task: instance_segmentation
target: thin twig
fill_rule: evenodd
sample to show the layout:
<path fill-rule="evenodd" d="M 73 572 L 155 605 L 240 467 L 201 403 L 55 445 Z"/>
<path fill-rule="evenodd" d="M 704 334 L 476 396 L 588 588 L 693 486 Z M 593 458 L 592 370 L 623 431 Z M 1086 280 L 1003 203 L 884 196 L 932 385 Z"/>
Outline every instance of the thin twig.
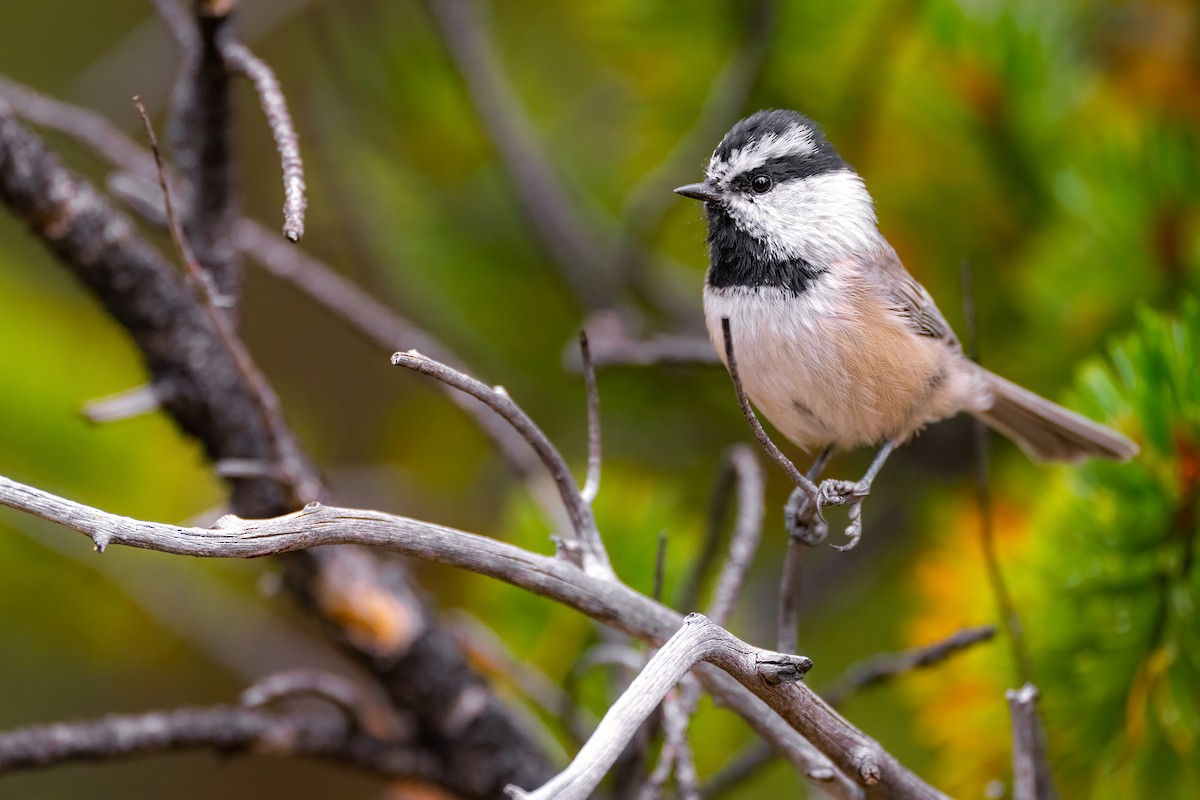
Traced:
<path fill-rule="evenodd" d="M 784 471 L 794 485 L 805 492 L 813 508 L 819 508 L 819 496 L 817 487 L 800 472 L 792 461 L 785 456 L 767 435 L 756 415 L 745 392 L 741 379 L 738 373 L 730 322 L 726 316 L 722 321 L 722 328 L 726 363 L 741 410 L 762 448 Z"/>
<path fill-rule="evenodd" d="M 656 334 L 643 339 L 635 339 L 623 331 L 594 337 L 594 359 L 597 367 L 680 365 L 717 365 L 722 363 L 708 338 L 703 336 L 682 334 Z"/>
<path fill-rule="evenodd" d="M 698 608 L 704 585 L 721 551 L 725 521 L 732 493 L 739 477 L 732 455 L 732 446 L 722 454 L 713 488 L 711 492 L 704 539 L 700 553 L 691 566 L 688 577 L 680 594 L 676 606 L 685 610 Z"/>
<path fill-rule="evenodd" d="M 1032 662 L 1025 641 L 1023 627 L 1003 573 L 995 540 L 994 515 L 989 476 L 989 435 L 987 426 L 976 417 L 972 417 L 972 451 L 976 497 L 980 515 L 980 538 L 988 580 L 995 600 L 1011 651 L 1018 678 L 1022 683 L 1031 683 L 1033 679 Z M 973 361 L 980 363 L 977 319 L 970 261 L 963 259 L 961 266 L 963 301 L 968 337 L 968 354 Z"/>
<path fill-rule="evenodd" d="M 760 465 L 752 450 L 747 445 L 736 445 L 729 450 L 729 460 L 734 473 L 737 477 L 737 511 L 734 529 L 730 542 L 728 558 L 720 572 L 708 614 L 715 623 L 723 626 L 727 623 L 739 596 L 761 537 L 765 510 L 765 479 Z"/>
<path fill-rule="evenodd" d="M 144 384 L 113 395 L 89 401 L 83 406 L 81 412 L 85 419 L 94 424 L 104 424 L 128 419 L 153 412 L 160 407 L 159 391 L 151 384 Z"/>
<path fill-rule="evenodd" d="M 974 645 L 991 640 L 996 632 L 995 626 L 985 625 L 962 629 L 940 641 L 893 654 L 882 654 L 852 665 L 827 688 L 821 691 L 822 698 L 832 706 L 837 707 L 853 694 L 888 681 L 899 675 L 919 669 L 931 667 Z"/>
<path fill-rule="evenodd" d="M 697 778 L 690 745 L 687 737 L 689 716 L 683 707 L 681 692 L 677 689 L 667 693 L 661 704 L 663 742 L 658 761 L 640 789 L 639 800 L 660 800 L 667 781 L 674 771 L 676 778 L 676 795 L 679 800 L 698 800 Z"/>
<path fill-rule="evenodd" d="M 668 692 L 699 662 L 708 661 L 720 667 L 745 685 L 756 683 L 774 687 L 790 685 L 800 681 L 813 664 L 808 658 L 765 651 L 742 642 L 700 614 L 690 614 L 684 621 L 682 626 L 650 660 L 628 688 L 606 714 L 593 735 L 581 749 L 567 769 L 536 791 L 527 792 L 512 786 L 508 790 L 510 797 L 549 800 L 584 800 L 589 797 L 642 723 L 662 701 Z"/>
<path fill-rule="evenodd" d="M 580 352 L 587 398 L 588 450 L 587 477 L 581 494 L 585 502 L 592 504 L 598 495 L 600 483 L 602 462 L 600 404 L 595 368 L 591 358 L 587 334 L 585 330 L 581 330 L 579 337 Z"/>
<path fill-rule="evenodd" d="M 140 98 L 134 97 L 134 103 L 143 124 L 155 160 L 170 232 L 204 308 L 245 382 L 250 387 L 263 419 L 264 428 L 270 435 L 281 474 L 287 477 L 286 485 L 296 493 L 297 505 L 315 500 L 319 494 L 319 484 L 306 465 L 284 422 L 278 398 L 274 390 L 258 370 L 245 347 L 232 329 L 229 319 L 221 310 L 215 287 L 207 273 L 200 268 L 183 233 L 179 220 L 174 210 L 168 176 L 163 164 L 156 135 Z"/>
<path fill-rule="evenodd" d="M 798 646 L 798 625 L 804 566 L 809 550 L 818 545 L 824 537 L 819 513 L 800 491 L 796 489 L 785 506 L 785 526 L 789 534 L 786 545 L 777 606 L 777 627 L 776 648 L 786 652 L 794 652 Z M 832 452 L 832 448 L 826 448 L 815 458 L 805 476 L 813 482 L 820 476 Z"/>
<path fill-rule="evenodd" d="M 220 49 L 232 35 L 232 24 L 227 13 L 206 14 L 197 6 L 192 14 L 171 0 L 156 0 L 155 6 L 180 49 L 180 67 L 172 89 L 167 131 L 172 153 L 183 180 L 178 183 L 181 225 L 200 265 L 213 280 L 224 313 L 235 320 L 243 276 L 241 256 L 231 242 L 231 227 L 240 214 L 237 154 L 230 75 Z"/>
<path fill-rule="evenodd" d="M 589 504 L 584 500 L 564 459 L 545 434 L 511 398 L 502 386 L 490 387 L 465 374 L 414 351 L 394 353 L 391 359 L 392 363 L 424 374 L 471 395 L 489 406 L 513 426 L 531 446 L 550 472 L 571 520 L 575 543 L 579 547 L 583 565 L 586 571 L 613 577 L 612 569 Z"/>
<path fill-rule="evenodd" d="M 370 731 L 372 714 L 363 693 L 355 683 L 337 674 L 310 669 L 295 669 L 269 675 L 243 691 L 239 698 L 240 704 L 251 709 L 275 705 L 288 698 L 299 696 L 317 697 L 327 701 L 343 712 L 350 723 Z"/>
<path fill-rule="evenodd" d="M 278 80 L 271 68 L 239 42 L 229 41 L 222 46 L 222 54 L 230 68 L 246 77 L 253 85 L 258 95 L 281 160 L 285 195 L 283 235 L 292 242 L 298 242 L 304 233 L 304 217 L 307 203 L 304 170 L 297 133 Z"/>
<path fill-rule="evenodd" d="M 1013 800 L 1056 800 L 1057 794 L 1050 771 L 1046 750 L 1045 735 L 1037 709 L 1038 691 L 1034 684 L 1027 683 L 1017 690 L 1007 690 L 1006 695 L 1012 720 L 1012 730 L 1014 779 Z"/>
<path fill-rule="evenodd" d="M 183 708 L 136 715 L 110 715 L 98 719 L 37 726 L 0 733 L 0 774 L 81 761 L 110 761 L 164 752 L 207 748 L 221 755 L 252 754 L 318 758 L 355 765 L 384 776 L 437 780 L 445 770 L 434 756 L 407 745 L 382 741 L 335 716 L 293 712 L 281 713 L 268 710 L 233 706 L 216 706 L 200 708 Z"/>
<path fill-rule="evenodd" d="M 331 544 L 367 545 L 487 575 L 554 600 L 650 644 L 661 645 L 677 631 L 682 621 L 680 615 L 614 580 L 589 574 L 561 558 L 541 556 L 503 542 L 428 523 L 369 510 L 338 509 L 314 503 L 299 512 L 263 521 L 224 517 L 214 529 L 199 529 L 137 520 L 110 514 L 0 476 L 0 504 L 84 533 L 100 552 L 114 544 L 177 554 L 208 557 L 251 558 Z M 695 675 L 717 703 L 735 710 L 760 734 L 777 745 L 803 773 L 840 797 L 855 797 L 858 788 L 870 798 L 942 798 L 861 731 L 854 727 L 804 686 L 770 684 L 756 678 L 746 684 L 712 666 L 698 666 Z"/>

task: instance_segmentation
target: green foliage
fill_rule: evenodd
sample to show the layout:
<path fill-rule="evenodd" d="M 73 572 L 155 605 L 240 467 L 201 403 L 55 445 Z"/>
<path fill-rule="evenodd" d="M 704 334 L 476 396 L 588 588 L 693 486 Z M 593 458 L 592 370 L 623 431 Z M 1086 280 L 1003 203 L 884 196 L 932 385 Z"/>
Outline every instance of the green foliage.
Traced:
<path fill-rule="evenodd" d="M 1028 572 L 1021 577 L 1030 632 L 1053 752 L 1061 765 L 1060 782 L 1068 797 L 1125 798 L 1153 789 L 1159 797 L 1200 796 L 1200 576 L 1197 570 L 1200 488 L 1200 304 L 1190 299 L 1177 318 L 1151 313 L 1140 314 L 1133 332 L 1112 349 L 1112 366 L 1091 365 L 1080 380 L 1080 404 L 1089 414 L 1118 422 L 1141 442 L 1144 451 L 1131 463 L 1090 462 L 1063 475 L 1045 495 L 1031 523 Z"/>

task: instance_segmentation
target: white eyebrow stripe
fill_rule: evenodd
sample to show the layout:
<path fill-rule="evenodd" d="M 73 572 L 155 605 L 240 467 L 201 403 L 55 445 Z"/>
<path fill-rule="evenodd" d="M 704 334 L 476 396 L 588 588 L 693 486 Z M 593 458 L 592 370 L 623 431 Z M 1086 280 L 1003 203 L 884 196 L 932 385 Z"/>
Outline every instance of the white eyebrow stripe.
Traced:
<path fill-rule="evenodd" d="M 780 135 L 770 132 L 761 138 L 733 151 L 727 161 L 714 156 L 706 173 L 709 180 L 718 183 L 750 170 L 778 157 L 809 154 L 815 152 L 816 148 L 812 130 L 806 126 L 797 124 L 790 127 Z"/>

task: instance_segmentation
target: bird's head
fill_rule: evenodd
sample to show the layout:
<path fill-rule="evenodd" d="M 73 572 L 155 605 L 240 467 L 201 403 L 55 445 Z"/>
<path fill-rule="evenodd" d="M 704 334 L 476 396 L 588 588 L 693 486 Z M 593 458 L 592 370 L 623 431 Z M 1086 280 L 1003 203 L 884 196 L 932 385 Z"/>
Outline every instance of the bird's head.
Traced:
<path fill-rule="evenodd" d="M 712 155 L 703 182 L 677 188 L 675 193 L 705 202 L 715 267 L 719 248 L 728 256 L 731 250 L 741 249 L 759 259 L 790 260 L 800 259 L 819 269 L 848 256 L 867 252 L 879 241 L 873 203 L 861 179 L 826 139 L 818 126 L 799 112 L 766 109 L 738 122 L 725 136 Z"/>

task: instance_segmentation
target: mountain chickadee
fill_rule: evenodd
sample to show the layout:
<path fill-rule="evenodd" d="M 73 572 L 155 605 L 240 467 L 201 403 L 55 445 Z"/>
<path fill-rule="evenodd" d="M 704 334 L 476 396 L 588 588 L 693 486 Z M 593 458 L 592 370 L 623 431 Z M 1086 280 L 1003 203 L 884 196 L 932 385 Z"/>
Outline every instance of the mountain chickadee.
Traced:
<path fill-rule="evenodd" d="M 966 410 L 1013 440 L 1036 461 L 1073 461 L 1092 456 L 1128 461 L 1139 449 L 1123 435 L 1038 396 L 970 361 L 929 294 L 906 270 L 877 227 L 873 201 L 861 178 L 841 157 L 811 120 L 794 111 L 766 110 L 736 123 L 714 151 L 703 182 L 677 188 L 676 193 L 705 202 L 710 260 L 703 294 L 709 336 L 723 361 L 727 361 L 721 321 L 728 318 L 738 370 L 746 394 L 779 431 L 803 449 L 820 451 L 811 477 L 818 474 L 830 452 L 865 445 L 883 446 L 863 482 L 830 481 L 822 485 L 822 496 L 868 493 L 872 479 L 892 449 L 927 425 Z"/>

